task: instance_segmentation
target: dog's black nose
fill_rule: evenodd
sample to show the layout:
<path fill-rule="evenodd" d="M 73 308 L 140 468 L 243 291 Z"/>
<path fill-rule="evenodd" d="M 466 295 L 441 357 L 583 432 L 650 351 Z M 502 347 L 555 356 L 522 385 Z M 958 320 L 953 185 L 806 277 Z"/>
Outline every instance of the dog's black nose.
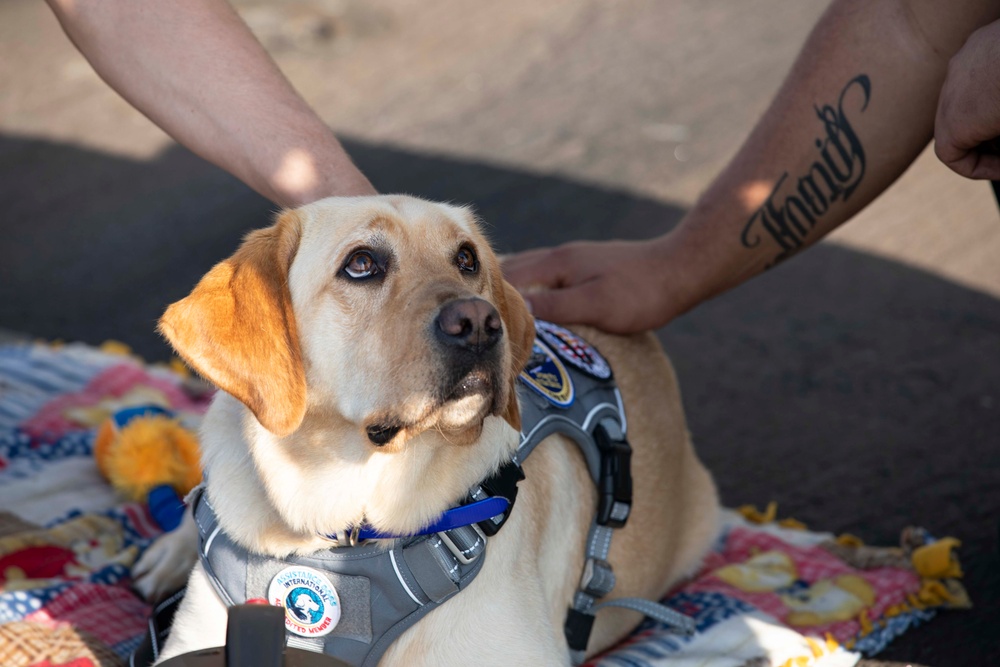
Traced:
<path fill-rule="evenodd" d="M 442 306 L 435 320 L 435 333 L 438 339 L 446 345 L 460 348 L 479 353 L 489 350 L 499 341 L 502 335 L 502 323 L 497 310 L 488 302 L 479 298 L 464 298 L 450 301 Z"/>

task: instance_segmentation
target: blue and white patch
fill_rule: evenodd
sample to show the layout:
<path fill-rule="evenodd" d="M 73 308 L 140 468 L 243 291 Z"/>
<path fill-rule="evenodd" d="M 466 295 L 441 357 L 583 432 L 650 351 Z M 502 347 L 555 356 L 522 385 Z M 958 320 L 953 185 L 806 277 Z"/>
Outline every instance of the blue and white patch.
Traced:
<path fill-rule="evenodd" d="M 533 347 L 531 356 L 520 376 L 521 381 L 558 407 L 569 407 L 574 402 L 574 385 L 566 368 L 553 351 L 536 337 Z"/>
<path fill-rule="evenodd" d="M 583 372 L 599 380 L 607 380 L 611 378 L 612 372 L 609 364 L 597 350 L 583 339 L 574 333 L 562 327 L 546 321 L 536 320 L 536 330 L 539 336 L 552 347 L 561 358 Z"/>
<path fill-rule="evenodd" d="M 330 633 L 337 625 L 341 616 L 341 607 L 338 594 L 328 579 L 319 571 L 303 566 L 294 566 L 283 569 L 271 581 L 268 591 L 269 604 L 285 608 L 285 626 L 288 631 L 303 637 L 319 637 Z"/>

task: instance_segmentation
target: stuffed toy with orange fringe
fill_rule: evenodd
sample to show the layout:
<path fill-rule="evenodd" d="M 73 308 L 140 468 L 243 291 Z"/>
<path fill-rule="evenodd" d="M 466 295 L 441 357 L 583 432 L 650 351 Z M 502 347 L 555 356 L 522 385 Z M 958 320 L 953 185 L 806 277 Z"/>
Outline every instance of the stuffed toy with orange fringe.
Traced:
<path fill-rule="evenodd" d="M 201 481 L 200 451 L 197 438 L 180 424 L 172 412 L 156 405 L 146 405 L 126 408 L 115 413 L 100 426 L 95 440 L 94 454 L 99 471 L 119 493 L 130 500 L 147 503 L 152 516 L 164 531 L 173 530 L 180 522 L 184 509 L 182 498 Z"/>

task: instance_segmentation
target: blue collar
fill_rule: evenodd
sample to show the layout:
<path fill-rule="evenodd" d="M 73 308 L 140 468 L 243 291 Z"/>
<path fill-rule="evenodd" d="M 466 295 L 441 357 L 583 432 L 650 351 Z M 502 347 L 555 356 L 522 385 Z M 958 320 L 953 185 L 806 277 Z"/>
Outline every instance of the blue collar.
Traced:
<path fill-rule="evenodd" d="M 401 534 L 381 532 L 367 524 L 354 527 L 342 534 L 351 546 L 362 540 L 373 539 L 393 539 L 417 537 L 450 531 L 462 527 L 477 525 L 483 536 L 494 536 L 507 521 L 516 500 L 518 483 L 525 478 L 519 463 L 511 459 L 471 491 L 461 504 L 445 511 L 430 524 L 415 532 Z M 338 534 L 322 536 L 339 543 Z"/>
<path fill-rule="evenodd" d="M 357 540 L 374 539 L 390 539 L 412 537 L 428 535 L 478 523 L 505 513 L 510 504 L 506 497 L 494 496 L 450 509 L 441 514 L 434 522 L 417 532 L 405 534 L 383 533 L 366 524 L 362 525 L 357 531 Z M 336 539 L 337 535 L 326 535 L 326 539 Z"/>

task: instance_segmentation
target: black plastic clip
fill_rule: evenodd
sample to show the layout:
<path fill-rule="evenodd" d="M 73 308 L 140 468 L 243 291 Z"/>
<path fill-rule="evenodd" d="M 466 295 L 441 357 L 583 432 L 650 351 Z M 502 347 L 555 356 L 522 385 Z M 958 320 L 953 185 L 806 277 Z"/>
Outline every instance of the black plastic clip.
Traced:
<path fill-rule="evenodd" d="M 504 465 L 492 476 L 479 485 L 486 496 L 494 497 L 498 496 L 506 498 L 509 502 L 506 510 L 500 515 L 482 521 L 477 524 L 487 536 L 494 536 L 506 522 L 510 515 L 516 499 L 518 489 L 517 484 L 526 477 L 518 463 L 511 461 Z M 471 498 L 476 501 L 482 498 Z"/>
<path fill-rule="evenodd" d="M 594 437 L 601 453 L 599 496 L 598 510 L 596 520 L 599 525 L 620 528 L 625 525 L 630 513 L 633 495 L 631 471 L 630 469 L 632 448 L 624 437 L 613 439 L 602 423 L 594 429 Z"/>
<path fill-rule="evenodd" d="M 564 631 L 567 641 L 568 646 L 571 651 L 580 652 L 585 652 L 595 619 L 594 615 L 579 611 L 573 608 L 569 608 L 564 626 Z"/>

